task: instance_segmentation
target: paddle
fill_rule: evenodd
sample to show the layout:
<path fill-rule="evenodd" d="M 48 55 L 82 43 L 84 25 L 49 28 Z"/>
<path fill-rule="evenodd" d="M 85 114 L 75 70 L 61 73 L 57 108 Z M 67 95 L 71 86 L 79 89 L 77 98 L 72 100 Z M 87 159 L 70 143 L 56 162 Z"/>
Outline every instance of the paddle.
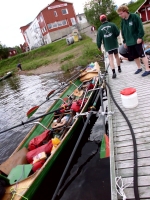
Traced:
<path fill-rule="evenodd" d="M 89 122 L 91 115 L 92 117 L 93 112 L 92 112 L 94 105 L 96 105 L 98 100 L 100 96 L 101 95 L 97 95 L 97 96 L 93 104 L 91 111 L 90 111 L 86 120 L 83 127 L 78 139 L 73 150 L 66 166 L 61 177 L 56 189 L 51 200 L 55 200 L 56 197 L 59 189 L 64 179 L 68 169 L 71 163 L 76 151 L 81 140 L 85 130 Z"/>
<path fill-rule="evenodd" d="M 46 116 L 53 113 L 61 110 L 65 108 L 60 108 L 55 110 L 54 110 L 45 114 L 41 115 L 30 120 L 25 122 L 22 121 L 22 123 L 12 127 L 3 131 L 0 131 L 0 134 L 13 129 L 24 125 L 29 123 L 33 121 Z"/>
<path fill-rule="evenodd" d="M 53 90 L 49 92 L 47 96 L 45 101 L 38 106 L 35 106 L 28 111 L 27 113 L 27 117 L 30 118 L 37 110 L 37 109 L 47 101 L 49 100 L 49 96 L 55 92 L 55 90 Z"/>
<path fill-rule="evenodd" d="M 69 85 L 70 85 L 70 80 L 72 84 L 72 82 L 76 77 L 77 79 L 77 77 L 81 72 L 82 71 L 86 69 L 86 66 L 85 68 L 76 74 L 66 81 L 66 83 L 69 83 L 67 85 L 61 88 L 60 87 L 55 90 L 50 91 L 47 96 L 45 101 L 39 105 L 37 106 L 32 107 L 27 113 L 28 114 L 26 114 L 29 119 L 35 112 L 36 112 L 38 108 L 50 99 L 50 95 L 53 94 L 51 97 L 51 98 L 62 90 Z M 59 90 L 56 92 L 54 91 Z"/>

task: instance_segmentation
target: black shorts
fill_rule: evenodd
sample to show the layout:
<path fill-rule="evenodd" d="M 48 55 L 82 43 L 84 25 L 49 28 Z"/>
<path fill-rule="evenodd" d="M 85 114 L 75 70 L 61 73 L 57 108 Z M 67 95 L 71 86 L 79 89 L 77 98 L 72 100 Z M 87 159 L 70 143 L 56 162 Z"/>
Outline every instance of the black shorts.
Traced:
<path fill-rule="evenodd" d="M 118 49 L 116 49 L 108 51 L 108 54 L 118 54 Z"/>
<path fill-rule="evenodd" d="M 143 50 L 143 45 L 141 42 L 140 44 L 136 44 L 131 46 L 128 46 L 128 53 L 129 53 L 131 58 L 135 59 L 140 57 L 141 58 L 145 57 L 144 48 Z"/>

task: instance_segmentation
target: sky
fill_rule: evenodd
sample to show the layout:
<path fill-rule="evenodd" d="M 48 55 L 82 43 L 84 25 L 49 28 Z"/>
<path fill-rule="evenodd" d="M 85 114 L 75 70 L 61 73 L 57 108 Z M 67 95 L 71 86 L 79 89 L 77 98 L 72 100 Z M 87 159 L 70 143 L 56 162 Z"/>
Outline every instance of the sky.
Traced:
<path fill-rule="evenodd" d="M 28 0 L 24 1 L 18 0 L 11 1 L 13 0 L 6 0 L 1 2 L 0 21 L 0 43 L 9 47 L 19 46 L 19 45 L 24 43 L 24 41 L 20 28 L 21 27 L 29 23 L 34 20 L 41 10 L 44 8 L 54 0 Z M 83 13 L 83 9 L 84 5 L 87 0 L 65 0 L 72 3 L 73 3 L 75 10 L 76 14 L 78 14 Z M 119 6 L 121 3 L 122 5 L 121 0 L 114 0 L 114 2 Z M 129 0 L 124 0 L 123 3 L 125 3 L 129 2 Z"/>

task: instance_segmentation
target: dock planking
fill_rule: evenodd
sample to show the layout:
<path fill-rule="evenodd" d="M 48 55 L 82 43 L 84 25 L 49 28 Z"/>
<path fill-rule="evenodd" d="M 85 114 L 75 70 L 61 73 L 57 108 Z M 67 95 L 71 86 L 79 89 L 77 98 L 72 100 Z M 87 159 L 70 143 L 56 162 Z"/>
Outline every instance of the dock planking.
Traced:
<path fill-rule="evenodd" d="M 109 66 L 108 70 L 108 74 L 106 80 L 110 87 L 112 91 L 114 97 L 117 103 L 123 111 L 127 117 L 130 122 L 133 129 L 136 141 L 137 149 L 138 181 L 138 190 L 140 199 L 150 199 L 150 88 L 149 90 L 150 82 L 150 75 L 146 77 L 142 77 L 141 75 L 145 70 L 142 65 L 143 71 L 136 75 L 134 73 L 137 69 L 135 62 L 124 61 L 121 64 L 122 72 L 118 73 L 116 66 L 117 79 L 112 79 L 112 72 Z M 133 158 L 134 158 L 133 142 L 131 133 L 128 125 L 126 121 L 121 113 L 116 106 L 111 98 L 110 94 L 108 89 L 108 111 L 114 111 L 114 114 L 108 118 L 109 124 L 110 151 L 110 161 L 111 183 L 111 200 L 115 200 L 124 199 L 116 192 L 116 188 L 115 177 L 121 177 L 124 184 L 128 184 L 128 187 L 123 190 L 128 200 L 135 199 L 133 186 L 134 162 Z M 120 91 L 127 87 L 132 87 L 136 88 L 137 93 L 138 97 L 138 106 L 134 108 L 128 109 L 123 107 L 121 98 Z"/>

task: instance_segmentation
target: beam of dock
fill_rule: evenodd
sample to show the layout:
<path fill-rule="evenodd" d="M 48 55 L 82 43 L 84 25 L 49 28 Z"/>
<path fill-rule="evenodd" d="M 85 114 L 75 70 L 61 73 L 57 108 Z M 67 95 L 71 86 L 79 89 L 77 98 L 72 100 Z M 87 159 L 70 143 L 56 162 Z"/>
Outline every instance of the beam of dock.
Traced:
<path fill-rule="evenodd" d="M 138 74 L 133 74 L 137 69 L 135 62 L 124 61 L 121 64 L 122 72 L 119 74 L 116 66 L 117 79 L 112 79 L 112 72 L 109 66 L 108 71 L 107 82 L 111 88 L 114 97 L 117 103 L 123 111 L 129 120 L 132 126 L 135 135 L 137 147 L 137 151 L 138 179 L 138 190 L 140 199 L 150 199 L 150 75 L 143 77 L 141 75 L 145 70 L 143 66 L 141 67 L 143 68 L 142 72 Z M 114 114 L 108 118 L 109 126 L 110 150 L 110 161 L 111 183 L 111 200 L 116 200 L 123 199 L 117 192 L 115 178 L 120 177 L 124 185 L 126 184 L 129 186 L 124 189 L 124 193 L 127 199 L 135 199 L 133 185 L 134 185 L 133 181 L 134 169 L 133 171 L 134 164 L 133 145 L 132 136 L 129 128 L 126 121 L 121 113 L 116 106 L 111 98 L 110 94 L 108 89 L 108 111 L 114 111 Z M 120 91 L 128 87 L 132 87 L 136 89 L 138 98 L 138 106 L 134 108 L 129 109 L 123 107 L 121 98 Z"/>

